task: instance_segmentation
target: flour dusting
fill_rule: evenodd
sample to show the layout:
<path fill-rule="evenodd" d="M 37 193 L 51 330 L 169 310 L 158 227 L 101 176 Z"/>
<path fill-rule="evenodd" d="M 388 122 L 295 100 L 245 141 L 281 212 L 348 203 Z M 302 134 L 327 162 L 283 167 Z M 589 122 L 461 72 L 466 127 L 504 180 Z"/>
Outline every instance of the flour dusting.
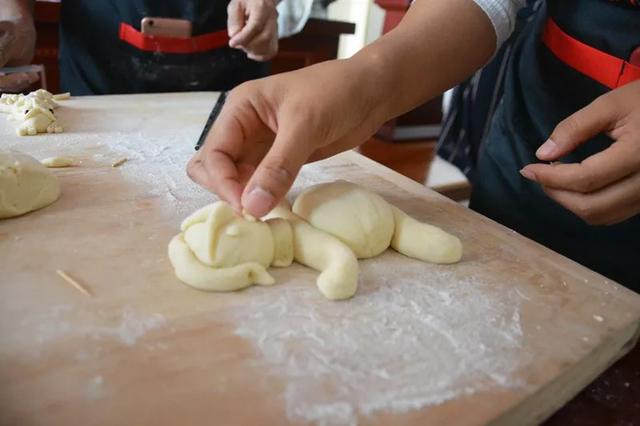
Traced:
<path fill-rule="evenodd" d="M 92 323 L 73 321 L 63 318 L 73 310 L 69 305 L 54 306 L 38 315 L 33 316 L 21 322 L 21 326 L 32 330 L 30 337 L 41 343 L 47 342 L 61 338 L 67 335 L 81 335 L 97 340 L 108 338 L 115 338 L 127 346 L 132 346 L 149 331 L 156 329 L 166 324 L 166 319 L 159 312 L 148 315 L 142 315 L 125 306 L 113 325 L 105 325 L 106 321 L 102 320 L 98 315 L 92 315 L 93 319 Z M 76 356 L 85 360 L 88 356 L 86 352 L 82 352 Z"/>
<path fill-rule="evenodd" d="M 374 261 L 361 261 L 360 289 L 355 298 L 345 302 L 318 302 L 319 296 L 315 286 L 291 288 L 284 284 L 277 289 L 258 289 L 248 305 L 238 313 L 236 334 L 250 340 L 272 368 L 273 373 L 286 380 L 285 401 L 290 420 L 312 422 L 322 425 L 354 425 L 360 415 L 370 415 L 380 411 L 406 412 L 491 388 L 516 388 L 526 385 L 510 377 L 523 361 L 521 351 L 523 335 L 520 323 L 520 297 L 516 291 L 506 291 L 486 280 L 471 278 L 460 281 L 444 267 L 424 264 L 393 253 L 384 256 L 396 256 L 397 271 L 390 271 L 388 264 Z M 402 280 L 393 279 L 401 272 Z"/>

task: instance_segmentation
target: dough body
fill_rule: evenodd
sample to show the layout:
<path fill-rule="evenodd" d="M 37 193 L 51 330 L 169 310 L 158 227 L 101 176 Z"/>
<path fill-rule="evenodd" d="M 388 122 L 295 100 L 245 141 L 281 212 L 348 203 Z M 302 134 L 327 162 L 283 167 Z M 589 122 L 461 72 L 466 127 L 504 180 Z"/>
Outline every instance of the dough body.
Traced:
<path fill-rule="evenodd" d="M 301 193 L 293 204 L 292 211 L 315 227 L 334 236 L 351 248 L 358 258 L 369 258 L 379 255 L 389 247 L 394 231 L 394 218 L 389 204 L 379 195 L 347 181 L 338 181 L 312 186 Z"/>
<path fill-rule="evenodd" d="M 21 215 L 46 206 L 56 201 L 60 194 L 60 186 L 56 177 L 45 167 L 33 157 L 17 151 L 0 151 L 0 218 L 6 218 Z"/>

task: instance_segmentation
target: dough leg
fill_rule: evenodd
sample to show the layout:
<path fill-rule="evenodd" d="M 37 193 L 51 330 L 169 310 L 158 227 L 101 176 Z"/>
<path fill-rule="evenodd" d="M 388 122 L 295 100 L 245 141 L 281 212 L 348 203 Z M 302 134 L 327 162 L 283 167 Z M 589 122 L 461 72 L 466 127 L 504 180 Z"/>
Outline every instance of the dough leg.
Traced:
<path fill-rule="evenodd" d="M 208 291 L 233 291 L 248 287 L 253 284 L 268 285 L 274 284 L 275 281 L 262 265 L 256 262 L 250 262 L 227 268 L 214 268 L 201 264 L 183 240 L 182 233 L 172 239 L 168 248 L 170 260 L 175 270 L 176 276 L 186 284 L 198 289 Z"/>
<path fill-rule="evenodd" d="M 314 228 L 289 210 L 286 204 L 281 204 L 267 216 L 271 218 L 278 217 L 285 219 L 291 223 L 293 234 L 294 256 L 295 260 L 320 272 L 316 282 L 321 293 L 329 299 L 334 300 L 351 298 L 357 290 L 358 270 L 357 260 L 352 250 L 339 240 L 329 234 Z"/>
<path fill-rule="evenodd" d="M 398 208 L 392 205 L 392 209 L 395 223 L 395 229 L 393 237 L 391 241 L 391 247 L 397 251 L 407 256 L 434 263 L 447 264 L 458 262 L 462 256 L 462 245 L 459 239 L 437 227 L 417 221 Z"/>

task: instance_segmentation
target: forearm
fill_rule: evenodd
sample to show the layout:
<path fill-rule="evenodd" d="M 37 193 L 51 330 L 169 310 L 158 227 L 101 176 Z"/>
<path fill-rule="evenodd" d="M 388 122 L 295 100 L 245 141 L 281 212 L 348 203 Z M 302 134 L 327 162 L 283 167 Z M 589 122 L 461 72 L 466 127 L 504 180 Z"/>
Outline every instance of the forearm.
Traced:
<path fill-rule="evenodd" d="M 30 62 L 33 55 L 35 44 L 35 30 L 33 18 L 33 14 L 34 0 L 4 0 L 3 5 L 0 9 L 0 66 L 7 64 L 21 64 Z"/>
<path fill-rule="evenodd" d="M 412 109 L 465 79 L 489 60 L 495 50 L 496 34 L 489 18 L 472 0 L 416 0 L 400 24 L 393 30 L 361 51 L 351 59 L 357 67 L 366 70 L 365 83 L 370 85 L 368 92 L 373 94 L 371 101 L 375 106 L 374 113 L 384 121 Z"/>

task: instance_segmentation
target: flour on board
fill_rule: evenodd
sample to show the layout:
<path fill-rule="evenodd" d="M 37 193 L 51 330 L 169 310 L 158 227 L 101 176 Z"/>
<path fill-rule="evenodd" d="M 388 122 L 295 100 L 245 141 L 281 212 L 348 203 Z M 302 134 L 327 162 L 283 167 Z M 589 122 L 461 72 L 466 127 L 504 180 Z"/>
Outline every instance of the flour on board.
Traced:
<path fill-rule="evenodd" d="M 526 385 L 510 376 L 525 361 L 521 352 L 523 335 L 520 323 L 520 297 L 514 290 L 498 296 L 496 288 L 488 280 L 470 278 L 460 281 L 444 267 L 432 265 L 426 270 L 424 264 L 389 252 L 382 256 L 395 256 L 390 272 L 390 262 L 361 261 L 360 291 L 353 299 L 340 303 L 319 301 L 314 288 L 288 288 L 284 283 L 276 289 L 255 289 L 248 305 L 236 312 L 236 334 L 252 342 L 271 371 L 286 382 L 284 396 L 288 417 L 292 420 L 319 424 L 356 425 L 358 416 L 384 411 L 405 412 L 495 387 L 516 388 Z M 395 280 L 396 270 L 402 273 L 402 281 Z"/>

